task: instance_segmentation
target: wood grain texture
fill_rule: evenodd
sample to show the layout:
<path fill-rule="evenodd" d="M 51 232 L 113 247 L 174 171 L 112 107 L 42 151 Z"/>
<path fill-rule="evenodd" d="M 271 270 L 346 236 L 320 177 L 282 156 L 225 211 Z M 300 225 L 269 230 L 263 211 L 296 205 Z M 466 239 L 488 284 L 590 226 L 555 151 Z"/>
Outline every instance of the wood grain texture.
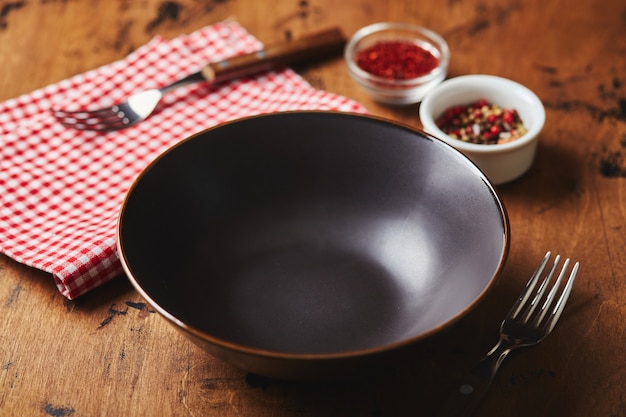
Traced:
<path fill-rule="evenodd" d="M 450 76 L 483 72 L 513 79 L 536 91 L 546 106 L 547 118 L 534 166 L 521 180 L 497 187 L 509 211 L 512 235 L 510 256 L 499 283 L 485 301 L 451 330 L 409 349 L 401 363 L 357 381 L 316 384 L 300 384 L 271 381 L 234 369 L 200 351 L 151 310 L 123 277 L 74 301 L 66 301 L 57 291 L 50 276 L 0 256 L 0 416 L 142 416 L 146 415 L 295 417 L 332 416 L 386 417 L 432 415 L 462 372 L 472 366 L 496 340 L 498 324 L 547 249 L 578 259 L 583 265 L 570 302 L 553 335 L 539 346 L 509 357 L 478 416 L 626 416 L 626 106 L 626 5 L 620 0 L 580 0 L 574 4 L 566 0 L 451 0 L 439 2 L 424 0 L 273 0 L 83 1 L 61 0 L 0 0 L 0 100 L 6 100 L 125 56 L 157 34 L 170 38 L 228 18 L 235 18 L 264 43 L 294 37 L 339 25 L 348 36 L 362 26 L 379 21 L 406 21 L 431 27 L 448 40 L 452 53 Z M 373 113 L 419 127 L 417 106 L 394 108 L 373 103 L 350 79 L 340 56 L 332 60 L 296 69 L 314 86 L 359 100 Z"/>

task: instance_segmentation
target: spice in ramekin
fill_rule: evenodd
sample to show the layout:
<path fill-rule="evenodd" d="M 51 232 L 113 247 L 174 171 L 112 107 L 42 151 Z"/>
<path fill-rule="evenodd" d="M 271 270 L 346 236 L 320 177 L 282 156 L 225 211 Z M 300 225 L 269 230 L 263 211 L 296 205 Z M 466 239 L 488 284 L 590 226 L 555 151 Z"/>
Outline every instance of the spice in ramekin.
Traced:
<path fill-rule="evenodd" d="M 406 80 L 420 77 L 429 73 L 437 67 L 439 62 L 438 58 L 426 49 L 412 42 L 399 40 L 392 40 L 388 41 L 380 41 L 358 52 L 355 59 L 358 66 L 363 70 L 376 76 L 388 79 L 397 80 Z"/>
<path fill-rule="evenodd" d="M 480 144 L 504 144 L 515 140 L 524 135 L 527 131 L 516 109 L 502 109 L 499 105 L 491 103 L 484 99 L 480 99 L 467 105 L 454 106 L 446 110 L 436 121 L 437 126 L 450 137 L 466 142 Z"/>

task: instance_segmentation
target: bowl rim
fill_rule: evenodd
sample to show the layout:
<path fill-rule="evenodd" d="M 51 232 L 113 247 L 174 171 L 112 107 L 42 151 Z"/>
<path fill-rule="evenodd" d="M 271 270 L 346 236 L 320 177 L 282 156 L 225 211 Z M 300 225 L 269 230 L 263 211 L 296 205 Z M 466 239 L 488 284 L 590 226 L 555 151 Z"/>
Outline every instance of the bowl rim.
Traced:
<path fill-rule="evenodd" d="M 462 151 L 467 151 L 477 154 L 486 154 L 506 152 L 512 151 L 525 146 L 536 139 L 545 124 L 545 109 L 539 97 L 531 90 L 518 82 L 499 76 L 484 74 L 471 74 L 454 77 L 444 81 L 425 96 L 420 105 L 419 114 L 424 130 Z M 508 94 L 517 96 L 530 103 L 536 120 L 527 132 L 516 140 L 502 144 L 480 144 L 470 143 L 450 137 L 435 124 L 436 117 L 433 113 L 433 106 L 440 101 L 449 100 L 455 90 L 466 88 L 471 91 L 490 90 L 506 91 Z M 462 103 L 450 102 L 445 109 Z"/>
<path fill-rule="evenodd" d="M 116 226 L 116 245 L 121 265 L 126 276 L 133 286 L 152 308 L 174 326 L 186 332 L 198 340 L 225 349 L 250 356 L 278 360 L 318 361 L 351 359 L 384 353 L 404 347 L 425 339 L 456 323 L 477 307 L 494 287 L 501 277 L 510 251 L 510 221 L 507 210 L 495 187 L 482 171 L 466 156 L 449 144 L 428 133 L 406 124 L 380 116 L 359 113 L 318 110 L 296 110 L 247 116 L 218 124 L 200 131 L 180 141 L 163 152 L 147 165 L 133 181 L 124 198 L 118 214 Z M 139 281 L 134 275 L 127 261 L 122 240 L 122 218 L 131 194 L 143 177 L 166 155 L 172 150 L 211 131 L 227 125 L 251 119 L 267 117 L 275 117 L 290 114 L 329 114 L 368 119 L 393 125 L 402 129 L 407 129 L 423 136 L 428 140 L 436 141 L 462 157 L 472 166 L 476 167 L 476 171 L 493 197 L 502 219 L 503 235 L 503 244 L 497 267 L 489 281 L 472 301 L 446 321 L 418 335 L 368 348 L 326 353 L 297 353 L 269 350 L 232 342 L 209 334 L 183 321 L 163 307 L 144 289 Z"/>
<path fill-rule="evenodd" d="M 360 82 L 373 83 L 380 86 L 406 87 L 408 88 L 423 84 L 435 79 L 443 73 L 446 74 L 450 59 L 450 52 L 448 44 L 442 36 L 430 29 L 417 25 L 401 22 L 378 22 L 363 27 L 357 30 L 349 40 L 344 49 L 344 58 L 351 74 L 354 77 Z M 366 37 L 389 29 L 410 32 L 429 38 L 426 42 L 432 46 L 439 52 L 438 65 L 428 73 L 421 76 L 409 79 L 399 80 L 386 78 L 375 75 L 360 68 L 355 62 L 354 57 L 357 51 L 357 44 Z"/>

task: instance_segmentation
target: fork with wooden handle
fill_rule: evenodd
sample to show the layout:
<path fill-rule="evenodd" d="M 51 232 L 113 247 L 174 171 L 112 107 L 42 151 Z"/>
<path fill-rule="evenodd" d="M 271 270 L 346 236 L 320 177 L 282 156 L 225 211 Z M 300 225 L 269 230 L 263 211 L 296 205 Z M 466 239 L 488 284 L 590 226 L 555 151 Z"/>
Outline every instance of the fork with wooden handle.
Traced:
<path fill-rule="evenodd" d="M 346 41 L 341 31 L 337 27 L 298 39 L 289 41 L 284 41 L 270 45 L 262 50 L 208 64 L 199 71 L 189 75 L 161 88 L 150 89 L 133 94 L 124 102 L 103 108 L 90 110 L 72 111 L 57 109 L 52 110 L 55 117 L 65 126 L 81 130 L 109 131 L 122 129 L 134 125 L 150 116 L 163 96 L 169 91 L 180 86 L 197 82 L 207 82 L 213 84 L 217 84 L 266 71 L 321 58 L 332 54 L 336 54 L 342 51 Z"/>
<path fill-rule="evenodd" d="M 536 291 L 535 288 L 552 253 L 548 252 L 545 256 L 501 325 L 500 332 L 500 340 L 492 349 L 466 377 L 464 381 L 446 402 L 438 415 L 440 417 L 470 417 L 480 404 L 487 392 L 502 362 L 511 351 L 518 348 L 533 346 L 545 339 L 553 330 L 562 313 L 569 296 L 577 274 L 579 266 L 578 262 L 573 266 L 570 275 L 560 296 L 556 298 L 557 293 L 569 266 L 570 260 L 566 259 L 556 281 L 546 296 L 544 296 L 560 260 L 560 255 L 556 256 L 554 263 Z"/>

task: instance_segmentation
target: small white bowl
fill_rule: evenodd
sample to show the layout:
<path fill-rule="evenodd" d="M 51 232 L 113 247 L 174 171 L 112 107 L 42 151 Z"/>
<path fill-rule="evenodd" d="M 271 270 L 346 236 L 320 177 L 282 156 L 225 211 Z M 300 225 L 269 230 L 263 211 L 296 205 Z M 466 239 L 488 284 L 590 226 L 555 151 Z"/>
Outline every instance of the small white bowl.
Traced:
<path fill-rule="evenodd" d="M 446 78 L 450 57 L 450 52 L 446 41 L 438 34 L 428 29 L 419 26 L 406 23 L 382 22 L 369 25 L 358 30 L 351 38 L 345 47 L 344 56 L 351 78 L 375 100 L 381 103 L 393 105 L 405 105 L 417 103 L 430 91 Z M 364 70 L 357 65 L 356 58 L 359 52 L 377 43 L 386 41 L 403 41 L 417 45 L 433 54 L 438 59 L 438 65 L 429 72 L 416 78 L 404 79 L 393 79 L 377 76 Z"/>
<path fill-rule="evenodd" d="M 532 91 L 520 84 L 505 78 L 488 75 L 469 75 L 452 78 L 445 81 L 425 96 L 420 106 L 419 116 L 425 131 L 449 144 L 464 154 L 478 166 L 494 184 L 502 184 L 518 178 L 528 170 L 534 161 L 539 133 L 542 129 L 545 121 L 545 110 L 539 98 Z M 527 130 L 525 134 L 516 140 L 502 144 L 480 144 L 470 143 L 450 137 L 437 127 L 435 121 L 450 107 L 468 104 L 480 99 L 484 99 L 503 108 L 516 110 Z"/>

